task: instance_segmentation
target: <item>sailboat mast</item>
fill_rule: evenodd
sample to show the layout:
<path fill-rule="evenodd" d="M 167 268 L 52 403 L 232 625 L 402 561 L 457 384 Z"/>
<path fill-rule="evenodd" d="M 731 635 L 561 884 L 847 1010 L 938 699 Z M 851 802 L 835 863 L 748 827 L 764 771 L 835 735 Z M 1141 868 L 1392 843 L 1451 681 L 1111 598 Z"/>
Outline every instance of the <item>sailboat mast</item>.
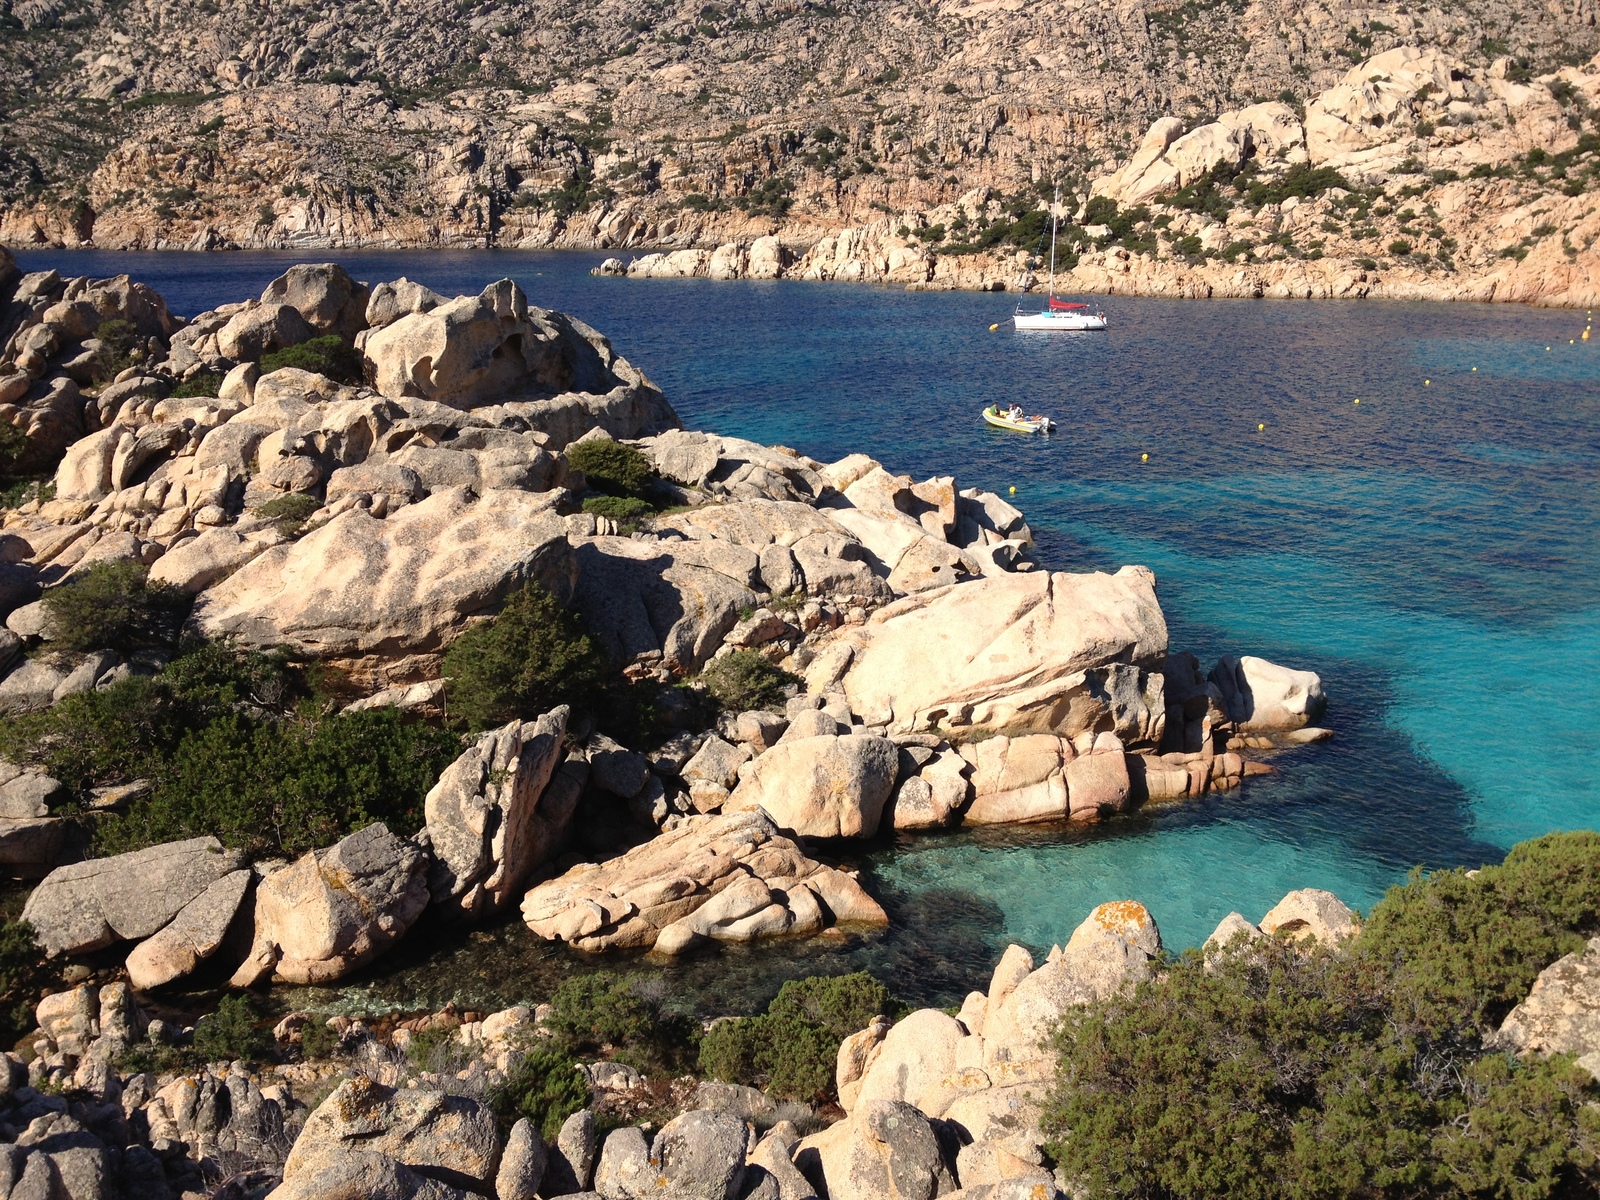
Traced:
<path fill-rule="evenodd" d="M 1059 198 L 1059 186 L 1057 186 L 1055 192 L 1051 210 L 1052 220 L 1051 241 L 1049 271 L 1048 298 L 1053 298 L 1054 267 L 1056 256 L 1056 244 Z"/>

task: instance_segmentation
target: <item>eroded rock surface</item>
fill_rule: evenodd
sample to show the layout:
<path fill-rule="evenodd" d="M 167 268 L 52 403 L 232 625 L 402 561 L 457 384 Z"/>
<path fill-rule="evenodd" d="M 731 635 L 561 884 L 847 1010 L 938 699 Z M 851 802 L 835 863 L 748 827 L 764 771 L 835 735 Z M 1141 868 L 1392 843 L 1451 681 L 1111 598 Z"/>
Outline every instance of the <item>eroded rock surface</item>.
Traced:
<path fill-rule="evenodd" d="M 852 877 L 807 858 L 763 812 L 685 818 L 655 839 L 603 864 L 583 864 L 529 890 L 522 903 L 522 917 L 538 936 L 566 942 L 581 950 L 648 949 L 674 955 L 704 940 L 745 941 L 787 934 L 813 933 L 835 923 L 886 924 L 882 909 Z"/>

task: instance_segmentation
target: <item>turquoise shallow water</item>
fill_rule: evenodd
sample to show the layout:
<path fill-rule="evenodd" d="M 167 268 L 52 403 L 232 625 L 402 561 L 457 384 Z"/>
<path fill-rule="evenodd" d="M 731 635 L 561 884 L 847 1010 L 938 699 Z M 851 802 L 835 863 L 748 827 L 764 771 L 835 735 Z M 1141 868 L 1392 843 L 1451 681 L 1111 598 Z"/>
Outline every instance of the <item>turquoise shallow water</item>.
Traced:
<path fill-rule="evenodd" d="M 1006 296 L 919 294 L 837 285 L 595 280 L 585 274 L 599 254 L 413 253 L 340 256 L 359 278 L 415 277 L 445 292 L 472 290 L 505 273 L 519 279 L 534 300 L 585 318 L 662 385 L 688 425 L 789 444 L 825 460 L 864 448 L 897 472 L 955 474 L 961 485 L 1016 491 L 1049 566 L 1083 571 L 1142 561 L 1157 572 L 1175 646 L 1201 655 L 1248 652 L 1320 671 L 1332 698 L 1334 741 L 1278 757 L 1279 773 L 1237 792 L 1080 830 L 1043 828 L 896 839 L 858 855 L 896 921 L 885 938 L 721 954 L 664 972 L 684 996 L 736 1008 L 770 993 L 783 976 L 869 965 L 913 1000 L 948 1002 L 982 980 L 1008 939 L 1048 949 L 1100 901 L 1133 896 L 1149 904 L 1170 947 L 1197 944 L 1230 909 L 1256 919 L 1290 887 L 1323 886 L 1366 908 L 1413 865 L 1481 864 L 1522 838 L 1600 820 L 1600 341 L 1576 344 L 1585 314 L 1496 306 L 1106 299 L 1111 333 L 1070 337 L 987 331 L 1012 308 Z M 551 977 L 582 967 L 508 924 L 459 949 L 424 932 L 363 985 L 369 999 L 536 997 Z M 22 265 L 101 275 L 126 270 L 156 285 L 182 313 L 256 293 L 293 258 L 263 254 L 202 256 L 32 252 Z M 1014 398 L 1059 418 L 1059 436 L 1031 440 L 982 428 L 975 415 L 987 401 Z"/>

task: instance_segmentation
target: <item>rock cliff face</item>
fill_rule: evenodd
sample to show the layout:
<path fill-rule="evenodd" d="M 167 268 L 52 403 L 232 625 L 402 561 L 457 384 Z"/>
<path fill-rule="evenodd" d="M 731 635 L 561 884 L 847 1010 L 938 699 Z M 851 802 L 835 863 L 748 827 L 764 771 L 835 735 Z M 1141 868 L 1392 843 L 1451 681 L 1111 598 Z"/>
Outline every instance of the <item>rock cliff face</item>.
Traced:
<path fill-rule="evenodd" d="M 1528 20 L 1501 3 L 1172 5 L 1161 1 L 901 4 L 864 0 L 825 5 L 601 5 L 576 16 L 554 0 L 465 4 L 434 0 L 314 9 L 286 0 L 188 5 L 165 0 L 7 0 L 0 12 L 0 242 L 117 247 L 544 245 L 692 248 L 698 274 L 876 278 L 938 287 L 1023 286 L 1038 222 L 1002 256 L 965 254 L 1007 209 L 1034 208 L 1055 180 L 1079 203 L 1108 176 L 1126 209 L 1227 163 L 1338 159 L 1417 214 L 1418 235 L 1392 231 L 1380 213 L 1352 248 L 1322 236 L 1327 211 L 1253 214 L 1251 233 L 1175 218 L 1129 261 L 1098 246 L 1072 283 L 1078 289 L 1194 294 L 1440 295 L 1587 302 L 1584 255 L 1591 237 L 1589 151 L 1580 142 L 1593 96 L 1581 65 L 1597 50 L 1594 0 L 1554 0 Z M 1288 230 L 1296 245 L 1276 267 L 1215 257 L 1235 242 L 1261 243 Z M 1492 171 L 1460 188 L 1433 175 Z"/>

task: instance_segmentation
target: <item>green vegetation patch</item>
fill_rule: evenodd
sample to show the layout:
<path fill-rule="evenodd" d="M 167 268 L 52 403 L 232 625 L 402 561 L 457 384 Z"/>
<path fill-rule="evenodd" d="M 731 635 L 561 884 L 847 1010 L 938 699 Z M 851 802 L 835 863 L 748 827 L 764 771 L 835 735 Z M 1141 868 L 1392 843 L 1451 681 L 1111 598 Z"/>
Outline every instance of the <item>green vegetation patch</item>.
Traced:
<path fill-rule="evenodd" d="M 491 1087 L 484 1099 L 497 1118 L 503 1130 L 508 1130 L 519 1119 L 526 1118 L 538 1129 L 547 1143 L 554 1144 L 563 1121 L 589 1104 L 589 1090 L 574 1059 L 557 1049 L 541 1047 L 528 1052 L 510 1071 L 504 1081 Z"/>
<path fill-rule="evenodd" d="M 1043 1122 L 1059 1164 L 1092 1197 L 1168 1197 L 1278 1200 L 1283 1197 L 1478 1196 L 1522 1200 L 1592 1193 L 1600 1178 L 1600 1111 L 1592 1079 L 1565 1056 L 1527 1062 L 1489 1048 L 1485 1039 L 1546 966 L 1600 927 L 1600 834 L 1554 835 L 1517 847 L 1500 867 L 1415 877 L 1382 900 L 1358 939 L 1339 947 L 1239 940 L 1210 960 L 1191 950 L 1131 994 L 1068 1012 L 1055 1038 L 1060 1070 Z"/>
<path fill-rule="evenodd" d="M 642 498 L 657 476 L 647 457 L 635 447 L 606 439 L 596 438 L 567 446 L 565 454 L 570 465 L 583 472 L 589 489 L 611 496 Z"/>
<path fill-rule="evenodd" d="M 41 600 L 53 631 L 52 645 L 70 651 L 112 649 L 125 653 L 173 645 L 192 602 L 180 589 L 148 583 L 148 569 L 133 560 L 98 563 L 68 583 L 46 590 Z"/>
<path fill-rule="evenodd" d="M 472 627 L 452 643 L 445 656 L 444 669 L 450 713 L 474 729 L 490 728 L 515 719 L 528 719 L 565 702 L 581 707 L 591 704 L 602 683 L 602 658 L 573 615 L 565 610 L 540 586 L 531 582 L 509 598 L 496 619 Z"/>
<path fill-rule="evenodd" d="M 126 814 L 91 817 L 96 852 L 116 853 L 176 839 L 208 835 L 258 856 L 293 855 L 328 844 L 378 819 L 404 837 L 422 827 L 424 795 L 460 750 L 458 736 L 405 719 L 391 709 L 331 715 L 313 698 L 303 673 L 282 657 L 239 653 L 211 642 L 186 652 L 153 677 L 133 676 L 106 689 L 68 697 L 51 709 L 0 720 L 0 754 L 15 763 L 40 766 L 82 798 L 94 787 L 150 780 L 150 792 L 131 802 Z"/>
<path fill-rule="evenodd" d="M 875 1016 L 899 1014 L 889 992 L 866 972 L 834 977 L 814 977 L 785 983 L 764 1014 L 718 1022 L 702 1037 L 698 1064 L 702 1074 L 727 1082 L 759 1087 L 777 1097 L 812 1102 L 834 1099 L 835 1073 L 839 1048 L 844 1039 L 866 1027 Z"/>
<path fill-rule="evenodd" d="M 569 1056 L 604 1059 L 625 1063 L 649 1074 L 679 1074 L 694 1063 L 699 1044 L 699 1027 L 692 1018 L 664 1006 L 658 998 L 640 990 L 639 982 L 603 972 L 564 980 L 551 998 L 552 1012 L 544 1026 L 555 1046 Z"/>
<path fill-rule="evenodd" d="M 260 369 L 263 374 L 286 368 L 294 368 L 323 375 L 339 383 L 358 384 L 363 381 L 364 361 L 362 355 L 348 342 L 339 336 L 330 334 L 314 338 L 302 344 L 269 352 L 260 359 Z"/>
<path fill-rule="evenodd" d="M 801 682 L 798 677 L 776 665 L 753 649 L 741 649 L 718 658 L 707 667 L 701 676 L 708 692 L 724 710 L 732 712 L 783 707 L 790 689 Z"/>
<path fill-rule="evenodd" d="M 35 931 L 29 922 L 18 920 L 2 920 L 0 924 L 0 1036 L 10 1045 L 34 1028 L 36 1006 L 44 993 L 61 982 L 48 968 L 42 948 L 38 944 Z"/>

